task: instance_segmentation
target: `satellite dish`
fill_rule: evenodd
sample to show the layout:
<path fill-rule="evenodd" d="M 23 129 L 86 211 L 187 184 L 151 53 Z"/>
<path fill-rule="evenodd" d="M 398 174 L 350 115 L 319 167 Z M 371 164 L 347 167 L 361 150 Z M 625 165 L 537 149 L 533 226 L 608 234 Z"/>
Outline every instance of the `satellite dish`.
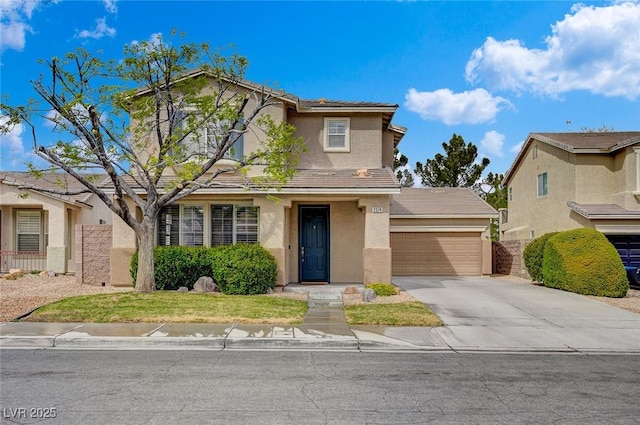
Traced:
<path fill-rule="evenodd" d="M 480 185 L 480 189 L 486 194 L 490 194 L 495 192 L 495 190 L 496 190 L 494 186 L 484 183 Z"/>

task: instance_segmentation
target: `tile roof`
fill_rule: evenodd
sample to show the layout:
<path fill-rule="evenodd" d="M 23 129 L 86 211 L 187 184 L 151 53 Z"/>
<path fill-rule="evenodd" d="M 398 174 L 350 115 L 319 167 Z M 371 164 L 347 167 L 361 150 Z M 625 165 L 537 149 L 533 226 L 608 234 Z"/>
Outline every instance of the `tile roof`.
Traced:
<path fill-rule="evenodd" d="M 346 101 L 330 100 L 321 98 L 313 100 L 305 99 L 300 99 L 299 104 L 301 108 L 312 108 L 325 107 L 329 108 L 338 107 L 353 108 L 351 107 L 376 108 L 398 108 L 397 104 L 357 101 Z"/>
<path fill-rule="evenodd" d="M 22 172 L 0 171 L 0 181 L 5 184 L 18 187 L 23 186 L 35 186 L 46 190 L 59 191 L 64 191 L 66 190 L 71 192 L 85 189 L 84 185 L 71 176 L 65 173 L 56 173 L 52 172 L 43 174 L 41 177 L 36 177 L 28 172 Z M 71 195 L 67 195 L 45 192 L 38 192 L 44 195 L 52 197 L 71 204 L 81 204 L 91 206 L 88 202 L 93 193 L 83 193 Z M 96 181 L 96 182 L 107 177 L 103 174 L 95 174 L 87 173 L 83 175 Z M 37 189 L 27 189 L 37 192 Z"/>
<path fill-rule="evenodd" d="M 307 169 L 299 170 L 294 177 L 281 187 L 281 193 L 298 193 L 308 191 L 316 193 L 327 191 L 353 192 L 353 193 L 378 190 L 387 193 L 396 191 L 401 187 L 388 167 L 377 169 L 367 169 L 365 174 L 360 177 L 357 169 Z M 261 191 L 260 187 L 248 178 L 238 173 L 225 173 L 217 176 L 211 188 L 198 189 L 197 194 L 204 194 L 234 192 L 247 193 L 247 189 L 254 192 Z M 167 176 L 162 178 L 159 183 L 159 187 L 168 187 L 172 182 L 172 177 Z M 142 187 L 135 185 L 132 179 L 128 178 L 128 183 L 140 191 Z M 204 178 L 197 180 L 202 182 Z"/>
<path fill-rule="evenodd" d="M 393 195 L 390 210 L 391 216 L 438 216 L 477 217 L 498 218 L 498 213 L 476 194 L 467 188 L 402 188 L 401 193 Z"/>
<path fill-rule="evenodd" d="M 587 219 L 640 219 L 640 211 L 628 210 L 616 204 L 580 204 L 570 200 L 567 204 L 569 208 Z"/>
<path fill-rule="evenodd" d="M 640 130 L 633 132 L 589 132 L 571 133 L 567 132 L 561 133 L 531 133 L 529 137 L 564 149 L 568 151 L 578 151 L 582 149 L 591 149 L 600 150 L 606 152 L 612 152 L 623 147 L 638 143 L 640 143 Z"/>

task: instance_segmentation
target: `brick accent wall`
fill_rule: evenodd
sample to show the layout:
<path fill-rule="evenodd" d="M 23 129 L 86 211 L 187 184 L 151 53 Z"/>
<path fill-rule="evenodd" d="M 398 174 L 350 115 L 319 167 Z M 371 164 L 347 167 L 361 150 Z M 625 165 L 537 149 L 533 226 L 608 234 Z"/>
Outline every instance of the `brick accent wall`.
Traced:
<path fill-rule="evenodd" d="M 531 279 L 524 265 L 523 258 L 523 251 L 527 244 L 531 242 L 531 240 L 527 239 L 525 240 L 517 240 L 493 242 L 492 246 L 493 250 L 493 273 L 507 275 L 512 275 L 524 278 Z"/>
<path fill-rule="evenodd" d="M 110 251 L 112 244 L 112 225 L 76 225 L 75 229 L 76 249 L 76 281 L 79 283 L 102 286 L 110 284 Z"/>

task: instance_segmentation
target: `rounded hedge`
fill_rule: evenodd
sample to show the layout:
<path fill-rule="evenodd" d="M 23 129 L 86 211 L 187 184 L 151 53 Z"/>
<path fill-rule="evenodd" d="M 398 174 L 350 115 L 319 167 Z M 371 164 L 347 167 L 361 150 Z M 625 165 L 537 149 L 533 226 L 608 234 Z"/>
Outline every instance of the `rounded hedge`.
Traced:
<path fill-rule="evenodd" d="M 372 283 L 365 286 L 368 289 L 372 289 L 377 296 L 390 296 L 398 294 L 398 289 L 393 285 L 386 283 Z"/>
<path fill-rule="evenodd" d="M 163 246 L 154 248 L 155 277 L 156 289 L 161 290 L 177 290 L 179 287 L 184 286 L 191 290 L 199 277 L 206 276 L 211 276 L 212 253 L 213 249 L 205 247 L 175 246 Z M 131 261 L 130 272 L 135 286 L 137 274 L 138 254 L 136 251 Z"/>
<path fill-rule="evenodd" d="M 624 297 L 628 291 L 629 285 L 624 267 L 617 251 L 602 233 L 590 228 L 582 228 L 559 233 L 548 240 L 544 252 L 543 266 L 544 286 L 556 288 L 581 294 L 614 297 Z"/>
<path fill-rule="evenodd" d="M 539 282 L 543 282 L 544 279 L 543 274 L 543 261 L 544 251 L 547 241 L 559 232 L 550 232 L 539 237 L 530 242 L 525 248 L 523 254 L 523 259 L 525 267 L 527 270 L 533 281 Z"/>
<path fill-rule="evenodd" d="M 236 294 L 245 295 L 264 294 L 275 287 L 277 274 L 277 263 L 271 253 L 258 244 L 238 244 L 218 247 L 213 251 L 213 260 L 212 264 L 213 278 L 224 294 Z"/>

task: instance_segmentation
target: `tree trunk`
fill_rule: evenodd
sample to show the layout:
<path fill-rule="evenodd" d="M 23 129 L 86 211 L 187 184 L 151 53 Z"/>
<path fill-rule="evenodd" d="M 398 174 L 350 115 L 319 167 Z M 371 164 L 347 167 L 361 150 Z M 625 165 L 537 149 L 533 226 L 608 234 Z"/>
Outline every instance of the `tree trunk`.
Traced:
<path fill-rule="evenodd" d="M 137 235 L 138 243 L 138 260 L 136 284 L 135 288 L 136 292 L 151 292 L 156 290 L 155 280 L 154 253 L 155 246 L 154 241 L 154 226 L 149 224 L 147 219 L 145 218 L 142 224 L 142 228 Z"/>

